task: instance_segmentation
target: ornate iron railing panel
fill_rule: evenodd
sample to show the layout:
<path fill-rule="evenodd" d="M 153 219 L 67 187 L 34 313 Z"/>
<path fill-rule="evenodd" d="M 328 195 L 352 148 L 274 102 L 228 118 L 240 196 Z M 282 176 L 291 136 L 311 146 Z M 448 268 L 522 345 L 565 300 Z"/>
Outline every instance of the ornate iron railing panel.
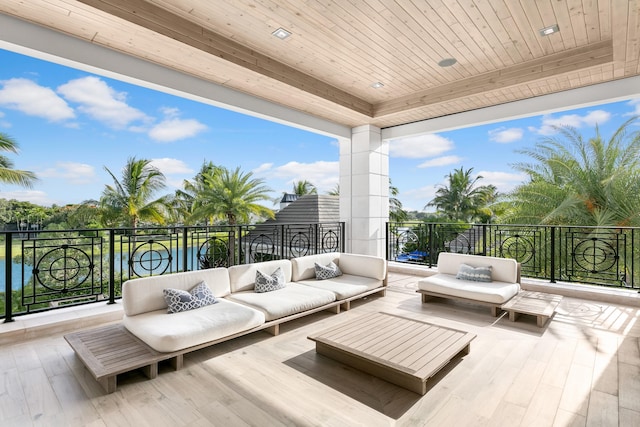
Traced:
<path fill-rule="evenodd" d="M 526 225 L 466 224 L 448 224 L 413 222 L 406 222 L 401 224 L 387 223 L 387 260 L 432 266 L 437 265 L 437 255 L 443 251 L 502 257 L 516 259 L 521 265 L 522 276 L 547 280 L 553 283 L 558 281 L 573 282 L 603 286 L 639 289 L 640 267 L 640 247 L 636 247 L 640 228 L 626 227 L 581 227 Z"/>
<path fill-rule="evenodd" d="M 344 252 L 344 223 L 313 223 L 308 224 L 165 227 L 127 229 L 7 231 L 2 232 L 5 242 L 4 260 L 0 259 L 0 267 L 4 267 L 5 288 L 0 290 L 0 317 L 10 322 L 15 315 L 108 299 L 112 304 L 121 294 L 121 286 L 127 279 L 208 268 L 223 267 L 244 263 L 287 258 L 332 251 Z M 13 241 L 19 243 L 19 253 L 15 255 Z"/>

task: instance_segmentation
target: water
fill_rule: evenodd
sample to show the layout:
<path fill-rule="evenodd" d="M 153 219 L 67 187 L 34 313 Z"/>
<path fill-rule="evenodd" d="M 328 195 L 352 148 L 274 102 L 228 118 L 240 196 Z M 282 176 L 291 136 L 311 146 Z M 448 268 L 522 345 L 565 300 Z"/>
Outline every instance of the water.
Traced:
<path fill-rule="evenodd" d="M 20 263 L 12 262 L 12 289 L 17 290 L 21 289 L 22 279 L 22 266 Z M 182 259 L 183 249 L 172 249 L 173 258 L 172 263 L 174 273 L 178 268 L 182 268 Z M 4 292 L 5 286 L 6 263 L 4 258 L 0 258 L 0 283 L 3 283 L 0 287 L 0 292 Z M 193 270 L 196 249 L 192 248 L 187 248 L 187 270 Z M 115 268 L 117 275 L 120 271 L 121 260 L 123 256 L 127 258 L 129 253 L 117 253 L 115 256 Z M 33 267 L 29 265 L 25 265 L 24 277 L 24 283 L 28 283 L 32 276 L 32 271 Z M 141 259 L 145 265 L 152 263 L 161 270 L 167 264 L 165 263 L 159 266 L 150 259 L 150 255 L 147 255 Z M 104 266 L 105 270 L 109 266 L 105 260 Z M 196 269 L 199 267 L 196 262 Z M 126 261 L 125 266 L 126 269 Z"/>

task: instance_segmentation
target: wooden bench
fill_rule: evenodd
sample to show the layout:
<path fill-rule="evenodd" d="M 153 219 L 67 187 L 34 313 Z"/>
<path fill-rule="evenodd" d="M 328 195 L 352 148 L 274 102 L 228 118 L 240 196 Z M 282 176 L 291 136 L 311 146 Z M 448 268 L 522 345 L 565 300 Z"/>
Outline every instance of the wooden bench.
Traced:
<path fill-rule="evenodd" d="M 117 382 L 117 375 L 141 368 L 147 377 L 151 379 L 156 377 L 158 373 L 158 362 L 169 359 L 175 370 L 182 368 L 183 362 L 183 352 L 175 353 L 161 353 L 154 350 L 132 334 L 121 324 L 116 324 L 103 327 L 68 334 L 64 337 L 88 370 L 107 393 L 112 393 L 116 390 Z"/>
<path fill-rule="evenodd" d="M 435 325 L 418 320 L 386 313 L 373 313 L 353 320 L 307 337 L 316 342 L 316 352 L 415 392 L 424 395 L 427 390 L 426 385 L 428 380 L 445 366 L 458 354 L 468 354 L 470 350 L 470 343 L 476 336 L 475 334 Z"/>

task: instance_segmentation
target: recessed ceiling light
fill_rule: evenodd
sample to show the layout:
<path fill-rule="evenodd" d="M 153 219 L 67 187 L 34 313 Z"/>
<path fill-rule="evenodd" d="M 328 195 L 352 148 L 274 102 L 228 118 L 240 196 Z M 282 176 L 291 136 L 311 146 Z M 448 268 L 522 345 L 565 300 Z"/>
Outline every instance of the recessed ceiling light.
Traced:
<path fill-rule="evenodd" d="M 448 67 L 453 65 L 457 63 L 457 60 L 454 58 L 445 58 L 447 59 L 442 59 L 442 60 L 438 62 L 438 65 L 442 67 Z"/>
<path fill-rule="evenodd" d="M 273 32 L 272 31 L 272 35 L 282 40 L 283 40 L 289 37 L 292 33 L 287 30 L 283 28 L 279 28 Z"/>
<path fill-rule="evenodd" d="M 371 87 L 378 89 L 379 88 L 381 88 L 385 85 L 381 82 L 375 82 L 371 84 Z"/>
<path fill-rule="evenodd" d="M 559 28 L 557 24 L 553 24 L 553 25 L 540 29 L 539 32 L 541 36 L 547 36 L 557 32 L 559 32 Z"/>

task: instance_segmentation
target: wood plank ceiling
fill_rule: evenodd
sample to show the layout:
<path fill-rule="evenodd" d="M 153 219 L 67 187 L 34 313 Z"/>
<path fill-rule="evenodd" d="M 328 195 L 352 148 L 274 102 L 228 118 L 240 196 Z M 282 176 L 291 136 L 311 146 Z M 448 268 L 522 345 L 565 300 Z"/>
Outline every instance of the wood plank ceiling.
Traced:
<path fill-rule="evenodd" d="M 585 86 L 640 74 L 640 0 L 239 0 L 0 0 L 1 12 L 216 83 L 349 126 L 372 124 L 383 128 Z M 291 36 L 282 41 L 271 34 L 280 27 L 291 32 Z M 557 24 L 559 32 L 542 37 L 540 29 Z M 438 66 L 439 61 L 453 57 L 458 62 L 448 67 Z M 384 84 L 379 88 L 371 87 L 376 81 Z"/>

